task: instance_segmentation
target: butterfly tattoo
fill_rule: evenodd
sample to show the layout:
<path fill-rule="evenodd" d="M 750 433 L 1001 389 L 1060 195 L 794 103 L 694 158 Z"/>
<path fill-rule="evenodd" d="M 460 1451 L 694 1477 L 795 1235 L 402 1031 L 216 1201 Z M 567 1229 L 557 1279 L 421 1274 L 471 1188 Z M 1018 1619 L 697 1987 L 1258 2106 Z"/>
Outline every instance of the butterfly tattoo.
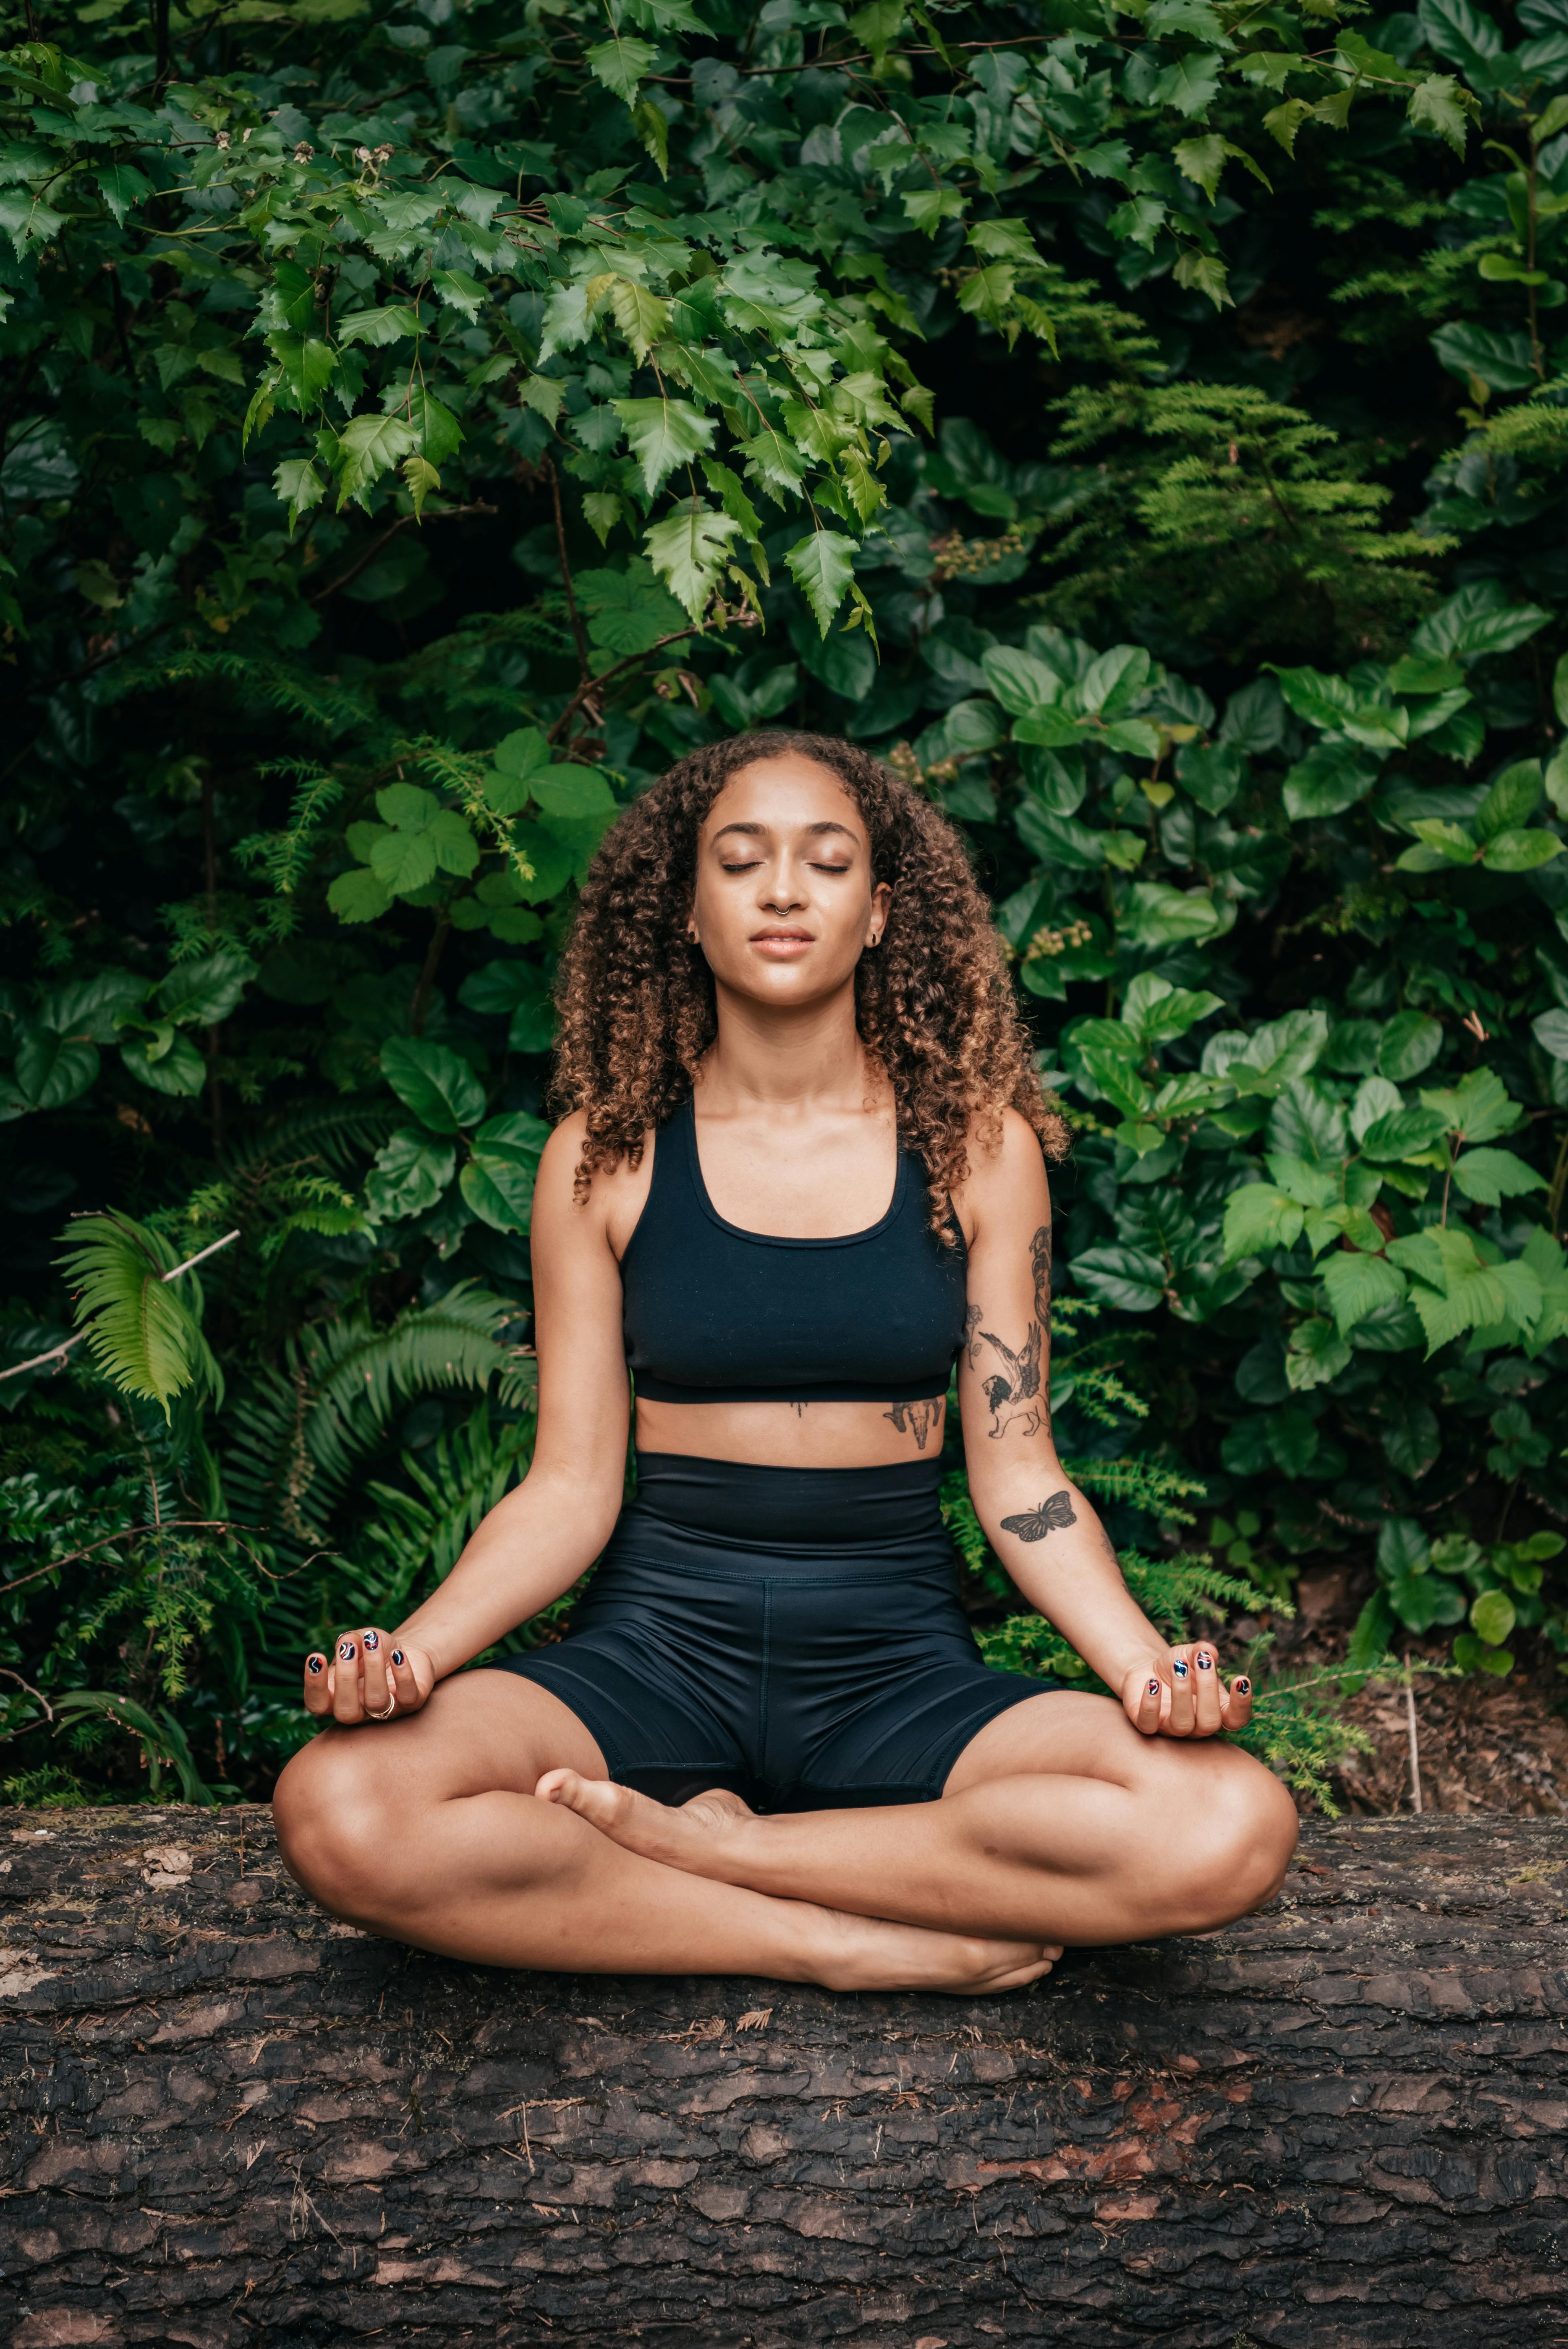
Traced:
<path fill-rule="evenodd" d="M 1037 1542 L 1054 1531 L 1065 1529 L 1077 1522 L 1070 1494 L 1065 1491 L 1048 1495 L 1036 1509 L 1005 1518 L 1001 1521 L 1002 1529 L 1011 1533 L 1026 1543 Z"/>

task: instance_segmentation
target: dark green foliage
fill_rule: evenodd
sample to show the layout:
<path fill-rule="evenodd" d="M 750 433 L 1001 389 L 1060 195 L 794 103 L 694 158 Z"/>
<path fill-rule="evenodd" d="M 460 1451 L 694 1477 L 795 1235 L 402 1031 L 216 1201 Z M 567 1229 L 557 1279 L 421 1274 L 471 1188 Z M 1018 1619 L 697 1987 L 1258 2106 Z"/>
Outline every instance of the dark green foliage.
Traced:
<path fill-rule="evenodd" d="M 296 1735 L 300 1649 L 427 1589 L 528 1455 L 533 1417 L 526 1235 L 552 1029 L 551 980 L 579 877 L 614 811 L 692 744 L 777 719 L 851 734 L 919 780 L 966 829 L 1078 1147 L 1058 1183 L 1057 1433 L 1162 1621 L 1287 1601 L 1299 1559 L 1326 1548 L 1378 1561 L 1354 1659 L 1450 1624 L 1460 1666 L 1506 1671 L 1521 1631 L 1568 1654 L 1563 1574 L 1568 1030 L 1563 502 L 1568 478 L 1568 57 L 1549 0 L 1339 21 L 1335 8 L 837 5 L 635 0 L 519 12 L 482 0 L 303 0 L 241 16 L 93 4 L 14 20 L 0 69 L 0 619 L 10 695 L 1 1031 L 10 1362 L 50 1355 L 88 1314 L 85 1342 L 0 1383 L 11 1790 L 60 1801 L 137 1781 L 262 1788 Z M 1309 1682 L 1259 1709 L 1259 1750 L 1319 1793 L 1343 1734 Z M 1078 1665 L 1046 1626 L 1013 1614 L 988 1640 L 1057 1671 Z M 999 1614 L 1016 1604 L 954 1488 L 953 1530 Z"/>

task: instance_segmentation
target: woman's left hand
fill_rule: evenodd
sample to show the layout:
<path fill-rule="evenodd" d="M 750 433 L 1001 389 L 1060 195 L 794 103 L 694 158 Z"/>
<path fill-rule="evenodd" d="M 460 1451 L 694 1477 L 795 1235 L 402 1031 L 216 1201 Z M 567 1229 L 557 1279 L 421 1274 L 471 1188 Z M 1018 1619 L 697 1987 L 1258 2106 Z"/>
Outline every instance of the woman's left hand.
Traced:
<path fill-rule="evenodd" d="M 1242 1675 L 1227 1687 L 1221 1677 L 1217 1651 L 1211 1642 L 1202 1641 L 1154 1652 L 1146 1662 L 1130 1669 L 1122 1683 L 1121 1699 L 1129 1719 L 1142 1734 L 1197 1739 L 1244 1727 L 1251 1718 L 1253 1697 L 1251 1680 Z"/>

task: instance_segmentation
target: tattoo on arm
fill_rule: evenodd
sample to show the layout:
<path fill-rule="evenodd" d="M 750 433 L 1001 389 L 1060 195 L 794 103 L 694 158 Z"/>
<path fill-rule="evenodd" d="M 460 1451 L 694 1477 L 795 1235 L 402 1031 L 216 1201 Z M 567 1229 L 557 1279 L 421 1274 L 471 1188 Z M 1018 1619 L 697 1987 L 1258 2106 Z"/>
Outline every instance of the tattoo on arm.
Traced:
<path fill-rule="evenodd" d="M 940 1424 L 944 1409 L 943 1398 L 908 1402 L 897 1402 L 882 1414 L 901 1434 L 913 1433 L 918 1450 L 923 1453 L 928 1436 L 934 1428 Z"/>
<path fill-rule="evenodd" d="M 1042 1393 L 1042 1326 L 1037 1321 L 1029 1322 L 1022 1350 L 1016 1352 L 993 1332 L 980 1330 L 980 1340 L 995 1352 L 1006 1366 L 1006 1373 L 996 1372 L 983 1380 L 983 1389 L 994 1420 L 988 1434 L 998 1439 L 1015 1421 L 1021 1421 L 1024 1433 L 1030 1436 L 1049 1426 L 1048 1405 Z"/>
<path fill-rule="evenodd" d="M 1052 1225 L 1047 1223 L 1037 1228 L 1031 1242 L 1031 1262 L 1036 1315 L 1046 1330 L 1049 1331 L 1052 1258 Z"/>
<path fill-rule="evenodd" d="M 810 1407 L 808 1402 L 801 1400 L 797 1400 L 790 1402 L 789 1407 L 793 1409 L 798 1418 L 801 1416 L 806 1409 Z"/>
<path fill-rule="evenodd" d="M 1062 1491 L 1049 1495 L 1034 1510 L 1001 1519 L 1002 1529 L 1013 1534 L 1025 1543 L 1038 1542 L 1053 1531 L 1065 1529 L 1078 1522 L 1069 1492 Z"/>
<path fill-rule="evenodd" d="M 978 1347 L 975 1336 L 984 1313 L 978 1304 L 971 1302 L 966 1306 L 962 1348 L 971 1370 L 976 1369 L 978 1361 Z"/>

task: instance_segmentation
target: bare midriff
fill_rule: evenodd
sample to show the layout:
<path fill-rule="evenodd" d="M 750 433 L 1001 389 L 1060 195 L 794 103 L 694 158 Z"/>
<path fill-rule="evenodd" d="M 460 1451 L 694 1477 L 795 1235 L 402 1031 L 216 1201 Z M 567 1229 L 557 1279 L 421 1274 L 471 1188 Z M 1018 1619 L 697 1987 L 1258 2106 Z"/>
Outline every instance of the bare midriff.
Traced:
<path fill-rule="evenodd" d="M 851 1468 L 932 1459 L 941 1453 L 944 1423 L 944 1400 L 893 1403 L 833 1401 L 804 1402 L 764 1402 L 688 1403 L 637 1399 L 635 1444 L 640 1451 L 760 1464 L 804 1468 Z"/>

